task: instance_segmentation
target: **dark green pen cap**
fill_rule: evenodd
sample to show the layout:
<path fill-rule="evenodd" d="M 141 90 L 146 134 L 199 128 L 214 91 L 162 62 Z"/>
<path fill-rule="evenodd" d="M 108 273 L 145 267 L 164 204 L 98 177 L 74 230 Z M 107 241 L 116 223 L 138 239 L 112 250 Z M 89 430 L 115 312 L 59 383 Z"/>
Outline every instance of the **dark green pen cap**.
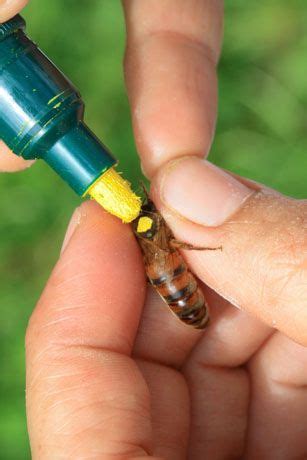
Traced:
<path fill-rule="evenodd" d="M 84 195 L 88 189 L 101 175 L 105 171 L 112 167 L 116 162 L 106 148 L 83 122 L 84 104 L 79 93 L 72 84 L 59 70 L 25 34 L 25 21 L 18 15 L 9 21 L 0 25 L 0 138 L 17 154 L 26 159 L 42 158 L 80 195 Z"/>

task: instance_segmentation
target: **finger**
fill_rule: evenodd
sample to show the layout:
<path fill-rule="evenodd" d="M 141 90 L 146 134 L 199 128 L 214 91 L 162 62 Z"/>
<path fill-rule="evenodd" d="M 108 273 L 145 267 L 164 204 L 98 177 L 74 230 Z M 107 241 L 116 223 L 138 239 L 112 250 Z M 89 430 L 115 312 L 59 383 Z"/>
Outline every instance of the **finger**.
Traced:
<path fill-rule="evenodd" d="M 271 327 L 275 327 L 302 344 L 307 344 L 307 313 L 306 309 L 307 261 L 307 201 L 290 199 L 270 190 L 255 186 L 251 188 L 209 163 L 195 157 L 181 159 L 166 166 L 155 178 L 153 186 L 153 197 L 178 239 L 184 240 L 197 246 L 222 246 L 223 251 L 186 251 L 185 255 L 197 275 L 209 286 L 236 305 L 254 314 Z"/>
<path fill-rule="evenodd" d="M 133 356 L 141 359 L 155 362 L 176 368 L 180 368 L 194 346 L 203 334 L 203 332 L 186 325 L 176 318 L 169 308 L 157 293 L 149 287 L 146 301 L 134 346 L 133 352 Z"/>
<path fill-rule="evenodd" d="M 189 393 L 186 382 L 182 374 L 170 368 L 153 363 L 138 360 L 138 365 L 148 385 L 151 397 L 151 405 L 153 429 L 153 454 L 161 459 L 174 460 L 186 459 L 189 434 L 190 416 L 190 406 Z"/>
<path fill-rule="evenodd" d="M 190 458 L 203 459 L 207 453 L 208 458 L 237 458 L 243 453 L 247 422 L 249 389 L 247 374 L 237 370 L 234 366 L 241 366 L 261 345 L 271 333 L 271 329 L 245 313 L 236 309 L 212 291 L 206 288 L 206 297 L 210 305 L 211 317 L 210 325 L 207 330 L 201 333 L 181 324 L 171 313 L 168 308 L 154 292 L 150 290 L 135 344 L 134 355 L 180 368 L 190 353 L 188 363 L 184 365 L 184 371 L 189 383 L 189 390 L 192 400 L 192 413 L 190 431 Z M 181 458 L 174 446 L 181 447 L 185 438 L 178 427 L 177 413 L 183 423 L 184 411 L 177 392 L 179 383 L 171 384 L 168 380 L 169 375 L 177 375 L 174 371 L 152 363 L 149 380 L 145 372 L 145 378 L 151 391 L 154 430 L 156 439 L 155 446 L 159 445 L 162 449 L 153 453 L 166 458 Z M 172 404 L 181 408 L 180 412 L 172 408 Z M 180 439 L 176 438 L 179 431 Z M 221 442 L 221 432 L 223 437 L 223 442 Z"/>
<path fill-rule="evenodd" d="M 202 460 L 206 458 L 213 460 L 232 458 L 242 458 L 247 425 L 247 416 L 249 400 L 249 383 L 247 371 L 239 368 L 221 368 L 212 366 L 203 366 L 202 363 L 189 362 L 184 371 L 189 386 L 191 401 L 191 416 L 189 452 L 188 458 L 195 460 Z"/>
<path fill-rule="evenodd" d="M 16 155 L 12 153 L 6 145 L 0 140 L 0 172 L 14 172 L 19 171 L 31 166 L 34 162 L 33 160 L 24 160 L 23 158 Z"/>
<path fill-rule="evenodd" d="M 148 389 L 137 367 L 129 356 L 137 329 L 140 313 L 144 299 L 144 277 L 141 257 L 130 229 L 92 203 L 85 203 L 74 217 L 74 224 L 69 228 L 70 239 L 66 240 L 60 259 L 55 268 L 30 322 L 27 335 L 27 403 L 29 428 L 33 457 L 41 459 L 50 458 L 50 451 L 53 458 L 81 458 L 112 456 L 130 457 L 148 454 L 151 448 L 151 425 Z"/>
<path fill-rule="evenodd" d="M 271 329 L 245 312 L 240 311 L 221 298 L 214 292 L 207 289 L 207 298 L 211 306 L 211 319 L 210 324 L 205 333 L 191 353 L 187 362 L 184 367 L 184 373 L 189 383 L 191 399 L 191 421 L 190 458 L 197 459 L 208 458 L 212 459 L 233 458 L 241 458 L 244 450 L 248 414 L 249 394 L 248 374 L 240 368 L 261 346 L 271 333 Z"/>
<path fill-rule="evenodd" d="M 261 348 L 272 334 L 274 330 L 253 316 L 244 311 L 239 310 L 213 291 L 207 288 L 206 291 L 206 297 L 210 305 L 210 312 L 211 314 L 210 323 L 205 333 L 197 343 L 189 357 L 189 365 L 195 364 L 204 366 L 233 368 L 243 366 L 253 355 L 257 351 Z"/>
<path fill-rule="evenodd" d="M 15 15 L 20 12 L 22 8 L 23 8 L 27 5 L 28 1 L 29 0 L 7 0 L 5 1 L 0 3 L 0 23 L 8 20 Z"/>
<path fill-rule="evenodd" d="M 208 1 L 200 0 L 167 0 L 159 3 L 154 0 L 124 0 L 127 28 L 127 49 L 125 63 L 126 77 L 136 141 L 144 170 L 150 177 L 155 170 L 166 161 L 184 154 L 205 155 L 210 147 L 215 125 L 217 99 L 216 66 L 219 54 L 222 34 L 223 8 L 221 0 Z"/>
<path fill-rule="evenodd" d="M 140 324 L 134 346 L 133 355 L 137 357 L 181 369 L 187 358 L 192 359 L 205 365 L 218 366 L 228 366 L 232 367 L 239 366 L 246 362 L 272 332 L 272 329 L 252 316 L 235 308 L 227 301 L 208 288 L 204 287 L 205 296 L 209 305 L 210 315 L 210 322 L 205 331 L 196 330 L 181 323 L 172 313 L 167 305 L 153 289 L 149 288 Z"/>
<path fill-rule="evenodd" d="M 252 393 L 247 441 L 246 456 L 250 459 L 267 459 L 271 458 L 288 459 L 293 458 L 302 459 L 307 457 L 307 446 L 306 442 L 307 436 L 306 414 L 307 404 L 307 349 L 293 342 L 277 332 L 251 361 L 249 367 L 252 380 Z"/>

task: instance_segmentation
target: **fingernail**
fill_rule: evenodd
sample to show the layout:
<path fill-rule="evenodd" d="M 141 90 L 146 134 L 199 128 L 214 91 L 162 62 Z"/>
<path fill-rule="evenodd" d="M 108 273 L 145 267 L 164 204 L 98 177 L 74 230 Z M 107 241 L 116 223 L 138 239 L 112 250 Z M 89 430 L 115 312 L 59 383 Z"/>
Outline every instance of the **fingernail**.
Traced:
<path fill-rule="evenodd" d="M 82 216 L 81 211 L 79 206 L 74 212 L 69 223 L 64 239 L 61 250 L 60 254 L 62 255 L 65 250 L 67 247 L 71 239 L 79 225 L 80 225 Z"/>
<path fill-rule="evenodd" d="M 160 193 L 162 201 L 169 207 L 187 219 L 199 224 L 207 226 L 217 226 L 223 223 L 243 205 L 244 201 L 254 192 L 236 179 L 208 161 L 194 157 L 174 161 L 166 170 L 162 176 L 160 184 Z"/>

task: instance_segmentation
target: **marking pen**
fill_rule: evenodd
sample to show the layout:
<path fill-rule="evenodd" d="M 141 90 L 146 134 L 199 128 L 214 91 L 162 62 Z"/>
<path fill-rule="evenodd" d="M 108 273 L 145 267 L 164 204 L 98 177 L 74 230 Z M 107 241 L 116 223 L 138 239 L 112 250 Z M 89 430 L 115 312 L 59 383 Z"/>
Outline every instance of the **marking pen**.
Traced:
<path fill-rule="evenodd" d="M 90 196 L 103 206 L 106 210 L 122 219 L 123 222 L 129 223 L 139 215 L 142 200 L 133 193 L 128 182 L 123 179 L 115 170 L 116 161 L 107 149 L 97 138 L 83 121 L 84 104 L 79 93 L 72 84 L 25 33 L 25 21 L 18 15 L 9 21 L 0 25 L 0 137 L 14 153 L 26 159 L 42 159 L 51 166 L 76 193 L 83 197 Z"/>

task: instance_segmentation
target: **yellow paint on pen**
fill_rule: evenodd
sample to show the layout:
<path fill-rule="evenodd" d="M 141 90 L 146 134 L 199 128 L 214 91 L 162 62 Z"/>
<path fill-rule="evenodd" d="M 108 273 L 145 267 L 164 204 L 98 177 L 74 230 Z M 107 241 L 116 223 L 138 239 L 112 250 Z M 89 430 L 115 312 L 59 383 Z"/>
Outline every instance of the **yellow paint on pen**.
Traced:
<path fill-rule="evenodd" d="M 125 223 L 129 223 L 136 219 L 140 213 L 142 200 L 141 198 L 134 194 L 130 186 L 129 182 L 124 179 L 120 174 L 116 172 L 114 168 L 110 168 L 90 187 L 87 193 L 105 209 L 112 214 L 120 218 Z"/>

